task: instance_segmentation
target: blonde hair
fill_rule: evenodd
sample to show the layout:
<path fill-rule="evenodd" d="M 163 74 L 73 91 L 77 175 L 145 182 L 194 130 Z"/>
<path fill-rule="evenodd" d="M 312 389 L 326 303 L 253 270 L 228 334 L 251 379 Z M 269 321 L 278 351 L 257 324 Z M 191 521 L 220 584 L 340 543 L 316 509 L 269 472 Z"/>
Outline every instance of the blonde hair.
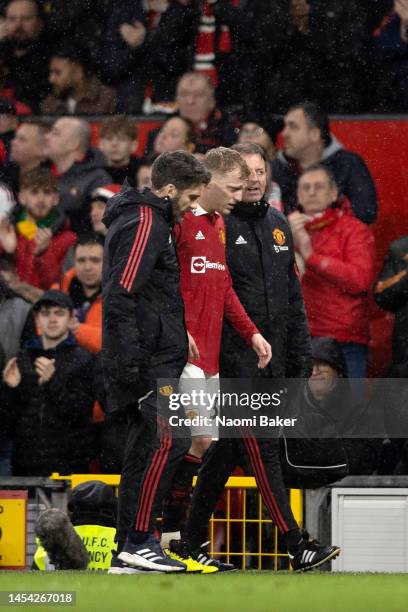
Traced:
<path fill-rule="evenodd" d="M 202 160 L 203 164 L 210 173 L 225 173 L 230 172 L 238 168 L 240 171 L 240 178 L 243 180 L 247 180 L 250 174 L 249 169 L 244 159 L 238 152 L 228 148 L 220 146 L 212 149 L 207 152 Z"/>

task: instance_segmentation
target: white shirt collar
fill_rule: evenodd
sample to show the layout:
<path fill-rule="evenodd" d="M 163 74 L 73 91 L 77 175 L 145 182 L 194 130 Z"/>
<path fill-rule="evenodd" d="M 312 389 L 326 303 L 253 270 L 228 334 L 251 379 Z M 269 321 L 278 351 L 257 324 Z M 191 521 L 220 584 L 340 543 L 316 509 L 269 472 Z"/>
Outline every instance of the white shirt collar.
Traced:
<path fill-rule="evenodd" d="M 197 204 L 197 208 L 191 212 L 196 216 L 201 216 L 209 214 L 211 214 L 203 208 L 200 204 Z M 219 216 L 219 213 L 216 211 L 214 211 L 214 214 L 218 216 Z"/>
<path fill-rule="evenodd" d="M 209 214 L 205 209 L 200 206 L 200 204 L 197 204 L 197 208 L 196 209 L 192 211 L 195 216 L 201 216 Z"/>

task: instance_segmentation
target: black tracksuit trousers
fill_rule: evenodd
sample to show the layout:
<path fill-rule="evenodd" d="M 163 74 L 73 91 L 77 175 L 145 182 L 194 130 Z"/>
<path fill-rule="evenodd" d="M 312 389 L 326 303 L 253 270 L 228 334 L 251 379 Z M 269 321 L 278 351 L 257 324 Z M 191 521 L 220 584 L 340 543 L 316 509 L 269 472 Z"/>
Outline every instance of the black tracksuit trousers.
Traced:
<path fill-rule="evenodd" d="M 298 540 L 298 526 L 294 518 L 290 505 L 286 489 L 282 477 L 279 450 L 279 441 L 275 439 L 256 439 L 249 429 L 241 430 L 242 438 L 221 439 L 213 444 L 207 452 L 199 472 L 197 483 L 193 494 L 190 513 L 183 535 L 188 542 L 192 549 L 198 548 L 206 538 L 208 523 L 229 476 L 237 466 L 247 466 L 249 460 L 260 494 L 274 522 L 283 534 L 290 532 Z"/>
<path fill-rule="evenodd" d="M 157 414 L 156 395 L 154 391 L 153 393 L 128 410 L 128 433 L 119 490 L 118 505 L 117 534 L 118 548 L 119 553 L 123 548 L 129 531 L 134 530 L 139 532 L 152 533 L 156 526 L 156 517 L 161 516 L 163 500 L 169 492 L 174 475 L 184 456 L 191 446 L 191 440 L 188 429 L 184 438 L 173 438 L 171 428 L 167 420 Z"/>

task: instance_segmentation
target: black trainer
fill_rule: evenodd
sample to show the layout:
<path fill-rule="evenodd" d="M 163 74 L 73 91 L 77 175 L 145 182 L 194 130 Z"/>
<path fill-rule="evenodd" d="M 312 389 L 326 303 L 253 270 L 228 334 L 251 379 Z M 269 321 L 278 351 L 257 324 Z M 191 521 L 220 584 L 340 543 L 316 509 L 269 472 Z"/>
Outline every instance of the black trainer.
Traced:
<path fill-rule="evenodd" d="M 212 566 L 217 568 L 219 572 L 224 572 L 237 570 L 233 564 L 229 563 L 225 563 L 211 557 L 210 556 L 207 550 L 207 546 L 210 542 L 204 542 L 198 549 L 194 550 L 190 550 L 192 558 L 199 562 L 201 564 L 205 566 Z"/>
<path fill-rule="evenodd" d="M 299 551 L 293 555 L 288 552 L 289 557 L 292 568 L 296 571 L 307 571 L 317 567 L 330 560 L 335 558 L 340 554 L 341 550 L 338 546 L 324 545 L 319 544 L 316 540 L 310 538 L 306 530 L 302 530 L 302 540 L 299 547 Z"/>
<path fill-rule="evenodd" d="M 186 565 L 177 560 L 171 558 L 165 554 L 159 543 L 150 533 L 142 543 L 134 543 L 130 537 L 128 537 L 123 551 L 118 554 L 118 559 L 131 567 L 148 570 L 156 570 L 167 573 L 176 572 L 184 572 L 186 569 Z"/>

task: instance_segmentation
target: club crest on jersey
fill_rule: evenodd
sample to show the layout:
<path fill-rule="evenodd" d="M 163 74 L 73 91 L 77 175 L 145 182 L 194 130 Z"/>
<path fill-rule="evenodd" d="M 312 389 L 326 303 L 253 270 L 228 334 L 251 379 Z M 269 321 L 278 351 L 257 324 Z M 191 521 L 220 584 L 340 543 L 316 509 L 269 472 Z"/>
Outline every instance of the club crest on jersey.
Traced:
<path fill-rule="evenodd" d="M 169 397 L 173 392 L 173 388 L 171 385 L 167 385 L 159 388 L 159 393 L 164 396 L 167 397 Z"/>
<path fill-rule="evenodd" d="M 276 243 L 280 246 L 284 245 L 286 241 L 286 238 L 284 232 L 278 228 L 275 228 L 272 233 L 273 235 L 273 237 Z"/>
<path fill-rule="evenodd" d="M 288 251 L 288 247 L 289 246 L 285 245 L 286 240 L 286 237 L 284 233 L 281 229 L 277 228 L 275 228 L 272 232 L 272 233 L 275 243 L 273 246 L 276 253 L 280 253 L 282 251 Z"/>
<path fill-rule="evenodd" d="M 226 244 L 226 237 L 225 230 L 222 228 L 220 228 L 219 231 L 219 236 L 220 242 L 224 247 Z"/>

